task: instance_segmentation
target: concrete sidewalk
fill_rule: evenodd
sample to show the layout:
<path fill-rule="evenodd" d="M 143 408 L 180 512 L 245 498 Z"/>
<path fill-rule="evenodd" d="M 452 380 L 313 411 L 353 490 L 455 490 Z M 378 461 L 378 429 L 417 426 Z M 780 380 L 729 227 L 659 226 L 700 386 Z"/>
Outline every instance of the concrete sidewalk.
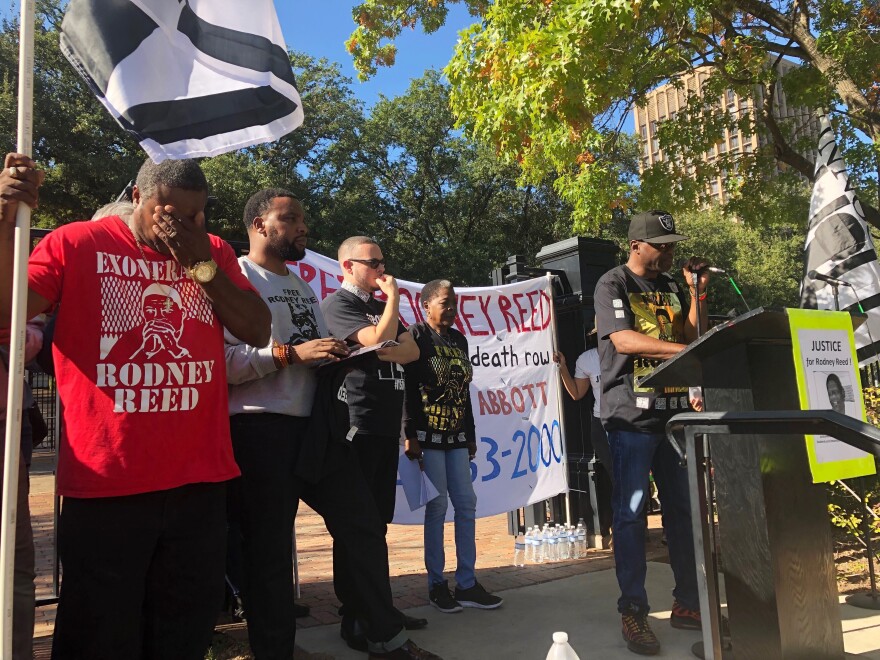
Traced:
<path fill-rule="evenodd" d="M 552 644 L 553 631 L 568 632 L 570 643 L 581 659 L 614 660 L 638 657 L 628 651 L 620 635 L 620 619 L 614 608 L 618 592 L 614 570 L 605 570 L 499 592 L 506 600 L 500 609 L 492 611 L 468 609 L 456 614 L 442 614 L 429 606 L 406 610 L 409 615 L 429 617 L 429 628 L 412 633 L 413 641 L 449 660 L 472 660 L 485 658 L 543 660 Z M 669 624 L 673 582 L 671 571 L 665 563 L 649 562 L 647 589 L 656 609 L 651 615 L 653 628 L 662 645 L 661 657 L 692 660 L 691 646 L 702 638 L 698 632 L 675 630 Z M 861 610 L 842 604 L 841 608 L 847 653 L 859 658 L 880 660 L 880 612 Z M 349 650 L 340 638 L 338 624 L 298 630 L 297 645 L 310 653 L 324 653 L 338 660 L 363 660 L 364 654 Z"/>
<path fill-rule="evenodd" d="M 428 629 L 412 633 L 413 639 L 448 660 L 498 657 L 542 660 L 551 646 L 553 631 L 566 631 L 581 660 L 632 658 L 620 637 L 620 621 L 614 607 L 618 593 L 610 551 L 591 550 L 587 559 L 518 568 L 511 566 L 512 538 L 508 535 L 505 515 L 477 520 L 478 578 L 489 590 L 503 595 L 506 604 L 497 611 L 466 610 L 460 614 L 444 615 L 427 605 L 421 526 L 390 526 L 388 538 L 393 593 L 397 607 L 431 619 Z M 324 653 L 339 660 L 363 660 L 365 655 L 349 650 L 339 637 L 337 602 L 332 585 L 332 557 L 330 540 L 320 517 L 303 504 L 296 519 L 302 602 L 310 606 L 313 615 L 298 621 L 297 644 L 307 651 Z M 667 551 L 660 543 L 660 516 L 650 516 L 651 538 L 646 550 L 649 561 L 648 591 L 655 608 L 653 626 L 664 648 L 661 657 L 691 659 L 690 646 L 701 638 L 698 633 L 673 630 L 668 624 L 673 576 L 667 564 L 660 563 Z M 50 597 L 54 547 L 52 510 L 54 498 L 54 479 L 51 457 L 38 456 L 31 474 L 31 507 L 37 550 L 37 597 Z M 840 606 L 847 651 L 860 657 L 880 660 L 880 613 Z M 56 606 L 37 608 L 36 658 L 48 658 Z M 453 526 L 448 523 L 445 541 L 448 565 L 454 563 Z M 233 638 L 246 639 L 244 623 L 223 630 Z"/>

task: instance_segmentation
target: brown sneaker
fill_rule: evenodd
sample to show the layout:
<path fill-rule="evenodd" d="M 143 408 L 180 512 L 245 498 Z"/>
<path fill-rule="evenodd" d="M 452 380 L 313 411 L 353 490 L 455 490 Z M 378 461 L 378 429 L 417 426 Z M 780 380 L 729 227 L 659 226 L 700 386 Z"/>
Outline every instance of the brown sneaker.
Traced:
<path fill-rule="evenodd" d="M 670 623 L 673 628 L 688 630 L 701 630 L 702 621 L 700 611 L 686 608 L 677 601 L 674 601 L 672 609 L 672 613 L 670 619 Z"/>
<path fill-rule="evenodd" d="M 691 610 L 681 605 L 678 601 L 674 601 L 670 621 L 671 626 L 678 629 L 690 630 L 694 630 L 698 631 L 702 629 L 702 622 L 700 610 Z M 729 636 L 729 623 L 727 618 L 722 616 L 720 621 L 721 633 L 725 636 Z"/>
<path fill-rule="evenodd" d="M 622 635 L 627 644 L 627 648 L 634 653 L 641 655 L 655 655 L 659 653 L 660 649 L 660 644 L 648 623 L 648 617 L 644 614 L 622 614 Z"/>

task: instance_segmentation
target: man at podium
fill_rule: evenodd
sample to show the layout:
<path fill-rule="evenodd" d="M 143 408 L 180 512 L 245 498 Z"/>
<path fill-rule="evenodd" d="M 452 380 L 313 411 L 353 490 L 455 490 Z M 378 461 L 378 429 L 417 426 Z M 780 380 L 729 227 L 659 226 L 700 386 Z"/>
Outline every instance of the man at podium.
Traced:
<path fill-rule="evenodd" d="M 671 621 L 672 627 L 699 630 L 701 625 L 691 525 L 687 474 L 664 435 L 665 424 L 674 414 L 689 409 L 688 388 L 644 388 L 638 382 L 663 361 L 676 355 L 697 337 L 697 313 L 705 324 L 706 314 L 705 291 L 708 280 L 705 260 L 693 257 L 682 266 L 690 294 L 688 298 L 667 271 L 673 266 L 676 244 L 688 237 L 676 233 L 672 215 L 655 209 L 633 216 L 628 233 L 630 252 L 627 263 L 607 272 L 597 283 L 595 294 L 602 385 L 601 418 L 607 433 L 612 456 L 613 480 L 613 542 L 617 577 L 621 593 L 617 607 L 622 616 L 622 634 L 630 651 L 649 656 L 659 653 L 659 643 L 648 623 L 649 606 L 646 591 L 645 525 L 642 515 L 648 497 L 647 486 L 651 470 L 658 486 L 675 584 Z"/>

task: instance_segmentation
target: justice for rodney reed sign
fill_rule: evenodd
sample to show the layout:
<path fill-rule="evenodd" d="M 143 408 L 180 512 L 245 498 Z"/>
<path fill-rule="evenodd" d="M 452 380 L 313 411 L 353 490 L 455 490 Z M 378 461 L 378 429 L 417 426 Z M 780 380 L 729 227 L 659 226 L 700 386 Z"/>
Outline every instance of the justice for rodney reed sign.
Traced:
<path fill-rule="evenodd" d="M 549 279 L 540 278 L 497 287 L 456 288 L 458 299 L 457 329 L 467 337 L 474 376 L 470 389 L 478 443 L 477 455 L 471 465 L 471 474 L 477 497 L 477 517 L 491 516 L 543 500 L 567 490 L 564 444 L 560 423 L 559 378 L 552 360 L 553 341 L 552 300 Z M 340 288 L 341 274 L 338 262 L 310 251 L 303 261 L 289 266 L 310 285 L 321 299 Z M 400 292 L 400 317 L 406 325 L 424 321 L 420 294 L 423 284 L 398 280 Z M 424 509 L 410 510 L 402 489 L 398 484 L 394 523 L 421 524 L 424 519 Z"/>
<path fill-rule="evenodd" d="M 831 410 L 866 421 L 851 318 L 848 313 L 801 309 L 787 309 L 792 335 L 792 344 L 801 410 Z M 814 483 L 874 474 L 875 470 L 873 456 L 826 435 L 806 436 L 809 461 Z"/>

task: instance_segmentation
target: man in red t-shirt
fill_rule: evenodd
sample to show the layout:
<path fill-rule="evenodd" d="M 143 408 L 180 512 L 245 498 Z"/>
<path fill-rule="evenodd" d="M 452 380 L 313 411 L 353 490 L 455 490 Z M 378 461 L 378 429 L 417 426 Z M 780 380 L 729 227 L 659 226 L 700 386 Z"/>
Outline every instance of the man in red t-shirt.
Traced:
<path fill-rule="evenodd" d="M 148 159 L 140 169 L 133 192 L 134 212 L 127 220 L 113 216 L 90 222 L 73 223 L 56 229 L 37 246 L 30 258 L 28 272 L 28 317 L 58 306 L 53 350 L 58 390 L 64 409 L 57 476 L 58 493 L 64 497 L 58 531 L 59 552 L 64 574 L 53 643 L 53 658 L 115 659 L 124 658 L 203 658 L 222 599 L 225 552 L 225 482 L 237 475 L 229 434 L 223 327 L 248 344 L 265 345 L 269 337 L 270 311 L 241 273 L 230 246 L 204 229 L 207 182 L 196 161 L 166 161 L 157 165 Z M 10 318 L 14 219 L 18 202 L 35 205 L 42 176 L 28 157 L 8 153 L 0 183 L 0 322 L 7 326 Z"/>

